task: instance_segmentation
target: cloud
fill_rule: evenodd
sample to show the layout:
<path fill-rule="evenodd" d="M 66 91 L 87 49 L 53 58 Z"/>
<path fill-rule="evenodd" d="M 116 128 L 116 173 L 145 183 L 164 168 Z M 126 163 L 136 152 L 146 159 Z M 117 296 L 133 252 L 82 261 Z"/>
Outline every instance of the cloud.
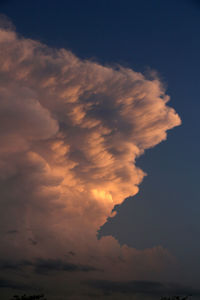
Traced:
<path fill-rule="evenodd" d="M 19 270 L 21 266 L 21 262 L 19 265 L 19 263 L 6 260 L 1 260 L 0 263 L 0 270 Z"/>
<path fill-rule="evenodd" d="M 166 283 L 151 281 L 124 281 L 118 282 L 102 280 L 92 280 L 87 283 L 92 287 L 102 290 L 105 294 L 119 293 L 126 294 L 146 294 L 150 296 L 152 295 L 157 296 L 170 295 L 174 296 L 175 295 L 184 295 L 182 296 L 190 295 L 199 296 L 200 294 L 200 290 L 185 286 L 182 286 L 178 284 L 172 283 Z"/>
<path fill-rule="evenodd" d="M 107 279 L 133 278 L 150 276 L 160 276 L 161 272 L 174 265 L 174 259 L 164 248 L 158 247 L 141 252 L 127 247 L 121 247 L 113 237 L 107 237 L 98 241 L 96 237 L 97 230 L 106 220 L 115 205 L 122 203 L 125 197 L 136 194 L 145 173 L 135 165 L 135 161 L 145 150 L 154 146 L 166 139 L 168 130 L 181 124 L 180 118 L 174 110 L 168 106 L 169 99 L 159 79 L 155 77 L 150 80 L 143 75 L 130 69 L 121 67 L 117 69 L 87 60 L 81 60 L 65 49 L 53 49 L 37 41 L 21 37 L 10 27 L 3 26 L 0 31 L 0 150 L 0 225 L 5 231 L 16 230 L 17 234 L 2 236 L 1 257 L 8 259 L 25 260 L 29 261 L 40 257 L 43 264 L 43 269 L 57 268 L 63 270 L 64 266 L 56 257 L 63 257 L 71 251 L 77 254 L 70 256 L 70 264 L 74 265 L 85 273 L 91 264 L 96 269 L 104 269 Z M 52 259 L 45 263 L 47 257 Z M 37 268 L 42 269 L 42 264 Z"/>
<path fill-rule="evenodd" d="M 34 262 L 35 272 L 43 274 L 54 271 L 74 272 L 83 272 L 100 271 L 95 268 L 91 266 L 83 265 L 77 265 L 72 263 L 64 262 L 59 259 L 55 260 L 56 259 L 37 259 L 35 263 Z"/>
<path fill-rule="evenodd" d="M 0 288 L 7 288 L 11 289 L 24 290 L 30 289 L 31 288 L 27 286 L 19 283 L 17 282 L 11 281 L 6 279 L 0 278 Z"/>
<path fill-rule="evenodd" d="M 12 234 L 17 234 L 19 232 L 16 230 L 9 230 L 8 229 L 7 234 L 14 235 Z"/>
<path fill-rule="evenodd" d="M 22 261 L 2 260 L 0 262 L 0 270 L 21 270 L 25 267 L 32 267 L 35 273 L 42 274 L 47 274 L 50 272 L 54 271 L 75 272 L 85 272 L 98 271 L 102 271 L 95 268 L 91 266 L 87 265 L 76 264 L 61 260 L 62 259 L 46 259 L 38 258 L 33 261 L 23 260 Z"/>

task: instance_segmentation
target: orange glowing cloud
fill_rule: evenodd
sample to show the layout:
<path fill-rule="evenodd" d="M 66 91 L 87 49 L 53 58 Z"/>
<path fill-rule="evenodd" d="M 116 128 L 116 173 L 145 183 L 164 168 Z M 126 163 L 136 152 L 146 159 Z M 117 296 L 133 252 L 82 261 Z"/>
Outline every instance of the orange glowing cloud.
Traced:
<path fill-rule="evenodd" d="M 11 241 L 4 237 L 1 255 L 10 257 L 15 252 L 16 258 L 45 257 L 55 257 L 62 256 L 68 251 L 72 250 L 79 254 L 75 257 L 82 263 L 91 263 L 107 271 L 106 276 L 140 278 L 144 277 L 144 271 L 149 274 L 154 270 L 158 273 L 173 260 L 169 254 L 161 248 L 141 252 L 125 247 L 120 247 L 116 240 L 108 237 L 98 241 L 95 234 L 111 213 L 114 205 L 119 204 L 128 196 L 135 195 L 145 173 L 135 165 L 136 158 L 165 139 L 167 130 L 180 125 L 180 119 L 174 110 L 167 105 L 169 98 L 166 94 L 158 78 L 148 79 L 140 73 L 121 67 L 117 70 L 88 60 L 81 60 L 65 49 L 52 49 L 37 41 L 20 37 L 12 30 L 0 29 L 0 134 L 1 146 L 0 151 L 1 209 L 0 226 L 8 231 L 15 227 L 20 233 Z M 30 238 L 37 241 L 37 248 L 27 242 Z M 4 210 L 9 217 L 9 221 L 5 215 Z"/>

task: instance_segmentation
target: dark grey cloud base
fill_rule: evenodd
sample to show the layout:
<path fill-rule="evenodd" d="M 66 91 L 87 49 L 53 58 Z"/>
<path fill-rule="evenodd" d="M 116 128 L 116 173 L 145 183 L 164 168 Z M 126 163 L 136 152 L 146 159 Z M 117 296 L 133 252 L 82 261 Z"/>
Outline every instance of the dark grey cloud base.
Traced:
<path fill-rule="evenodd" d="M 132 281 L 126 282 L 124 281 L 118 282 L 103 280 L 92 280 L 88 282 L 88 285 L 96 289 L 98 289 L 102 291 L 105 295 L 109 295 L 113 293 L 132 294 L 146 294 L 150 296 L 156 296 L 158 297 L 164 295 L 183 295 L 183 296 L 187 295 L 200 296 L 200 290 L 198 289 L 194 289 L 186 286 L 182 286 L 175 283 L 165 283 L 150 281 Z"/>
<path fill-rule="evenodd" d="M 60 260 L 61 259 L 45 259 L 39 258 L 31 262 L 27 260 L 15 262 L 13 261 L 0 261 L 0 270 L 23 270 L 23 268 L 28 267 L 32 267 L 34 272 L 38 274 L 41 274 L 46 275 L 50 272 L 62 271 L 67 272 L 84 272 L 99 271 L 103 271 L 98 269 L 97 269 L 92 266 L 86 265 L 76 264 Z"/>

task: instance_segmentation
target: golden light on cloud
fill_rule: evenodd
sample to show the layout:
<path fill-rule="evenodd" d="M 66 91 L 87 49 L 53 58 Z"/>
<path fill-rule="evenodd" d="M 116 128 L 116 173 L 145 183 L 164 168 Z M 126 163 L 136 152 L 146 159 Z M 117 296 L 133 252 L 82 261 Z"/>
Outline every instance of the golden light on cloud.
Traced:
<path fill-rule="evenodd" d="M 92 192 L 93 196 L 98 200 L 105 202 L 113 203 L 112 196 L 109 192 L 107 192 L 104 190 L 93 189 Z"/>
<path fill-rule="evenodd" d="M 12 244 L 5 239 L 1 251 L 3 256 L 9 256 L 14 250 L 17 258 L 64 256 L 67 252 L 72 250 L 77 253 L 76 258 L 80 263 L 93 263 L 107 271 L 106 276 L 142 278 L 153 268 L 159 269 L 169 264 L 170 256 L 160 248 L 140 253 L 133 249 L 121 247 L 113 237 L 97 240 L 96 233 L 110 215 L 114 205 L 122 203 L 125 198 L 136 193 L 145 173 L 135 165 L 135 161 L 145 150 L 154 146 L 166 139 L 166 131 L 180 124 L 180 119 L 174 110 L 167 105 L 168 98 L 158 78 L 150 80 L 141 74 L 122 67 L 117 70 L 111 67 L 106 67 L 92 61 L 79 59 L 69 51 L 53 49 L 37 41 L 20 37 L 13 31 L 0 29 L 0 107 L 1 123 L 0 137 L 1 141 L 0 156 L 0 175 L 4 208 L 10 216 L 11 223 L 0 217 L 0 225 L 9 231 L 11 225 L 19 230 L 18 241 Z M 30 236 L 39 242 L 37 247 L 28 244 L 24 255 L 22 249 Z M 157 257 L 162 257 L 158 263 L 153 264 Z M 146 263 L 145 269 L 142 264 L 143 258 Z"/>

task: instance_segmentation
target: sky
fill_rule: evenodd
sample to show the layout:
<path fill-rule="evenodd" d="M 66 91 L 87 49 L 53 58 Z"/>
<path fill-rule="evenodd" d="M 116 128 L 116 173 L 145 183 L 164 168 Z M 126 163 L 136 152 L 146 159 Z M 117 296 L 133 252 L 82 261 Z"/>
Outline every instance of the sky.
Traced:
<path fill-rule="evenodd" d="M 0 259 L 0 297 L 6 300 L 14 294 L 28 294 L 44 292 L 48 299 L 56 300 L 73 299 L 115 299 L 156 300 L 165 295 L 193 295 L 193 299 L 198 299 L 200 294 L 200 266 L 199 255 L 200 211 L 198 182 L 200 141 L 199 136 L 200 121 L 199 117 L 200 19 L 200 0 L 171 0 L 167 1 L 149 0 L 132 1 L 104 0 L 99 1 L 7 0 L 0 2 L 0 141 L 0 234 L 1 238 Z"/>

